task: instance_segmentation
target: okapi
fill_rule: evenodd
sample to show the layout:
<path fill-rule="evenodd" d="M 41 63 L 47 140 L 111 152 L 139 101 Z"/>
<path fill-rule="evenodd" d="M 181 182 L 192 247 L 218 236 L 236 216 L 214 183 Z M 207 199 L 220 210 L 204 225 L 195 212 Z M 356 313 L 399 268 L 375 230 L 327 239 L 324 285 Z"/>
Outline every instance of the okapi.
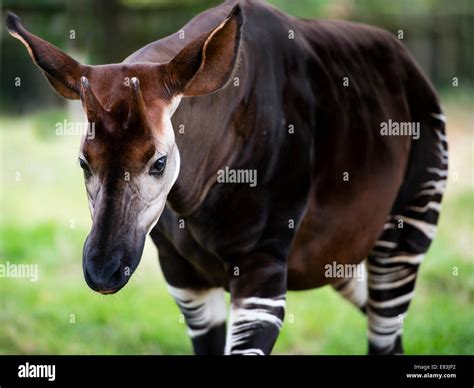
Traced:
<path fill-rule="evenodd" d="M 9 13 L 6 20 L 10 33 L 27 47 L 30 55 L 60 96 L 81 100 L 89 122 L 95 125 L 95 138 L 83 137 L 78 161 L 82 166 L 93 223 L 83 248 L 83 272 L 89 288 L 107 295 L 122 289 L 138 265 L 148 232 L 159 250 L 159 261 L 171 294 L 184 315 L 196 354 L 269 354 L 283 325 L 286 290 L 306 290 L 330 284 L 368 316 L 368 354 L 401 354 L 403 318 L 412 299 L 418 268 L 434 236 L 447 176 L 447 147 L 444 118 L 435 91 L 406 49 L 392 34 L 371 26 L 340 21 L 307 20 L 290 17 L 262 1 L 232 0 L 197 15 L 179 32 L 145 46 L 117 65 L 83 66 L 51 44 L 28 32 L 15 14 Z M 329 277 L 326 273 L 328 265 L 356 266 L 366 263 L 367 279 Z M 256 185 L 216 181 L 221 170 L 258 172 Z M 382 131 L 386 123 L 417 124 L 418 136 L 402 131 Z M 231 293 L 231 308 L 226 336 L 225 290 Z"/>

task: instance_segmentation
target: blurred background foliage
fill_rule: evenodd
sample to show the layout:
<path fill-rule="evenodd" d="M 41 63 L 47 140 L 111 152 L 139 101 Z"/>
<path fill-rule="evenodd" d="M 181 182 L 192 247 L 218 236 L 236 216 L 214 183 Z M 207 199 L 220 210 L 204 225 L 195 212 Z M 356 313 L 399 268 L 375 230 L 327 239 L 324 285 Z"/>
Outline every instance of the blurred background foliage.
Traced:
<path fill-rule="evenodd" d="M 0 278 L 0 354 L 52 353 L 67 354 L 183 354 L 192 352 L 179 311 L 168 294 L 157 263 L 157 251 L 148 240 L 141 264 L 127 287 L 116 295 L 105 297 L 91 292 L 83 281 L 81 258 L 82 244 L 91 224 L 81 173 L 76 158 L 80 138 L 76 136 L 55 136 L 55 124 L 74 115 L 72 107 L 80 109 L 80 102 L 67 103 L 58 97 L 31 61 L 24 47 L 8 35 L 2 24 L 1 36 L 0 150 L 1 154 L 0 219 L 0 264 L 5 262 L 38 264 L 40 273 L 38 283 L 23 279 Z M 272 4 L 291 14 L 306 18 L 335 18 L 368 23 L 382 27 L 394 33 L 403 30 L 404 42 L 438 89 L 449 121 L 447 130 L 450 143 L 450 176 L 437 237 L 422 267 L 415 297 L 406 321 L 405 348 L 410 354 L 474 354 L 474 259 L 472 242 L 474 201 L 473 160 L 474 130 L 473 77 L 474 2 L 470 0 L 402 0 L 398 1 L 368 0 L 269 0 Z M 31 31 L 56 45 L 84 63 L 95 64 L 118 62 L 145 44 L 176 31 L 198 13 L 220 2 L 212 0 L 82 0 L 3 0 L 3 8 L 16 12 Z M 289 294 L 285 326 L 274 351 L 280 354 L 363 354 L 366 350 L 366 319 L 328 287 L 322 289 Z M 21 87 L 15 87 L 15 77 L 21 77 Z M 76 39 L 70 39 L 71 29 Z M 453 86 L 453 76 L 459 81 Z"/>

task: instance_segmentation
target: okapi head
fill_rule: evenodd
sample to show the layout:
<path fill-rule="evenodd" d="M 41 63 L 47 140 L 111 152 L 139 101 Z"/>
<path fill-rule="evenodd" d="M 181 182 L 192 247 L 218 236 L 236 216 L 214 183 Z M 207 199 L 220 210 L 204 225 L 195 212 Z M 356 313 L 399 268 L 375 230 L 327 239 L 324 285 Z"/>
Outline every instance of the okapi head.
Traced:
<path fill-rule="evenodd" d="M 170 119 L 176 109 L 182 97 L 194 97 L 212 93 L 224 87 L 230 78 L 238 56 L 242 18 L 238 5 L 223 22 L 211 31 L 195 39 L 183 48 L 168 63 L 125 63 L 96 66 L 89 66 L 81 64 L 51 44 L 27 31 L 17 16 L 7 12 L 6 24 L 10 34 L 24 44 L 34 62 L 42 71 L 56 91 L 62 96 L 69 99 L 81 99 L 88 120 L 95 128 L 95 137 L 86 136 L 82 139 L 79 156 L 79 163 L 84 172 L 84 177 L 93 223 L 83 248 L 83 269 L 86 282 L 93 290 L 106 294 L 116 292 L 124 286 L 140 262 L 146 235 L 158 220 L 163 210 L 169 193 L 178 176 L 180 167 L 180 157 Z"/>

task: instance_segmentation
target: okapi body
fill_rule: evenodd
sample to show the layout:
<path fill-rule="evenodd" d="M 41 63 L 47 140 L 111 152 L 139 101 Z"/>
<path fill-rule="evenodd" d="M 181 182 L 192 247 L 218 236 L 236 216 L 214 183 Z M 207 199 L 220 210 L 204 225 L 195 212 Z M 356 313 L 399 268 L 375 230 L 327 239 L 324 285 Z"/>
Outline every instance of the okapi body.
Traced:
<path fill-rule="evenodd" d="M 58 92 L 66 98 L 81 99 L 89 121 L 96 125 L 95 139 L 83 138 L 80 154 L 94 226 L 84 244 L 83 261 L 85 279 L 91 288 L 102 293 L 114 293 L 125 285 L 138 264 L 148 232 L 159 249 L 159 261 L 171 293 L 184 315 L 196 354 L 270 354 L 283 323 L 286 290 L 304 290 L 330 284 L 368 315 L 369 354 L 400 354 L 403 319 L 412 298 L 418 268 L 434 236 L 447 176 L 447 144 L 444 129 L 444 118 L 435 92 L 403 45 L 385 30 L 350 22 L 295 19 L 260 1 L 228 1 L 195 17 L 178 33 L 149 44 L 118 64 L 95 66 L 81 65 L 48 43 L 26 31 L 14 14 L 7 15 L 7 28 L 28 47 L 31 56 Z M 367 266 L 367 279 L 329 277 L 326 269 L 333 264 Z M 223 169 L 256 173 L 254 184 L 217 181 Z M 417 123 L 418 135 L 382 132 L 386 123 Z M 231 308 L 226 337 L 226 312 L 224 289 L 231 293 Z"/>

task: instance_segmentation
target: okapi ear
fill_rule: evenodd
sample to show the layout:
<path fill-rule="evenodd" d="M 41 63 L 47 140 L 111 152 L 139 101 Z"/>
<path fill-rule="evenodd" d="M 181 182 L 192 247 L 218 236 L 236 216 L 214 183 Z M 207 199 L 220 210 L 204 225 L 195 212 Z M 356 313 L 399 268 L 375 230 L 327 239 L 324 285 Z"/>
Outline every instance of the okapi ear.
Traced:
<path fill-rule="evenodd" d="M 63 97 L 71 99 L 79 99 L 80 95 L 79 79 L 85 70 L 85 67 L 48 42 L 28 32 L 23 26 L 19 17 L 8 11 L 6 14 L 6 25 L 8 30 L 11 35 L 22 42 L 26 47 L 35 64 L 42 70 L 54 88 Z"/>
<path fill-rule="evenodd" d="M 185 96 L 197 96 L 212 93 L 224 87 L 230 79 L 236 63 L 239 51 L 241 28 L 243 21 L 242 13 L 238 4 L 226 19 L 212 31 L 194 40 L 179 52 L 166 66 L 171 78 L 171 86 L 174 91 Z"/>

